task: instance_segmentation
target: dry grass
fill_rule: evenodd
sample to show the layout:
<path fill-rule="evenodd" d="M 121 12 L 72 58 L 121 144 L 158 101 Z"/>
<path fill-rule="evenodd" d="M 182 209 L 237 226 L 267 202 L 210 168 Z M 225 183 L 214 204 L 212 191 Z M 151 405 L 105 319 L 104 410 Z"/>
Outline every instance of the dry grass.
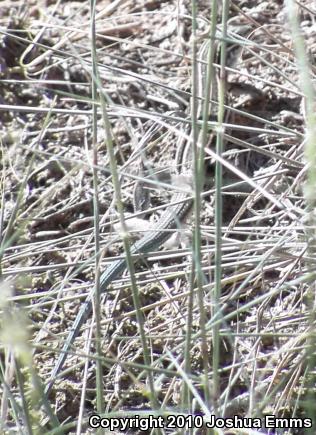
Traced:
<path fill-rule="evenodd" d="M 94 315 L 81 332 L 51 393 L 46 398 L 43 390 L 80 305 L 110 261 L 124 254 L 120 237 L 112 228 L 117 219 L 108 152 L 109 135 L 99 100 L 102 91 L 112 137 L 124 211 L 155 221 L 170 199 L 172 188 L 152 188 L 149 210 L 133 213 L 133 190 L 141 155 L 150 172 L 172 171 L 176 148 L 191 126 L 198 128 L 209 122 L 192 119 L 190 100 L 192 93 L 192 9 L 189 1 L 128 1 L 96 2 L 96 42 L 97 64 L 93 62 L 89 2 L 60 2 L 56 4 L 5 2 L 0 20 L 1 214 L 1 292 L 0 433 L 94 433 L 88 426 L 89 415 L 96 411 L 105 416 L 147 416 L 155 406 L 157 414 L 203 415 L 206 422 L 211 416 L 264 418 L 269 413 L 279 418 L 315 419 L 315 173 L 315 103 L 313 87 L 316 66 L 307 62 L 315 57 L 316 39 L 313 27 L 316 12 L 312 0 L 301 1 L 292 16 L 279 2 L 244 2 L 240 9 L 231 2 L 228 23 L 228 40 L 238 40 L 239 49 L 232 51 L 228 45 L 226 73 L 229 117 L 219 135 L 226 143 L 221 159 L 213 146 L 205 150 L 205 183 L 200 210 L 195 211 L 200 227 L 201 282 L 195 280 L 191 262 L 198 257 L 192 243 L 193 217 L 188 223 L 189 242 L 180 248 L 171 245 L 134 264 L 141 309 L 135 309 L 129 274 L 117 279 L 102 297 L 98 335 L 101 343 L 96 347 Z M 200 1 L 197 10 L 197 50 L 202 45 L 210 23 L 210 1 Z M 316 429 L 270 428 L 262 426 L 262 434 L 314 434 Z M 214 205 L 219 164 L 223 170 L 222 187 Z M 217 433 L 255 433 L 254 429 L 218 429 Z M 140 339 L 139 313 L 143 312 L 145 341 Z M 243 36 L 238 36 L 236 25 L 244 27 Z M 300 23 L 299 39 L 296 30 L 295 16 Z"/>

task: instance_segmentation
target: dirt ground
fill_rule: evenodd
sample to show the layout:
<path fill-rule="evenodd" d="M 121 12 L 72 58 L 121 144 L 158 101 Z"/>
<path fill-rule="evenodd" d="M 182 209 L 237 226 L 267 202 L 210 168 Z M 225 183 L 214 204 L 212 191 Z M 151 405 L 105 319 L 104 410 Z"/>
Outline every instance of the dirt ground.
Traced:
<path fill-rule="evenodd" d="M 223 233 L 221 305 L 220 382 L 217 398 L 212 397 L 207 405 L 213 413 L 215 402 L 221 416 L 263 416 L 271 413 L 280 417 L 307 417 L 303 402 L 307 400 L 305 348 L 309 322 L 310 284 L 303 277 L 314 270 L 315 256 L 307 245 L 305 184 L 306 176 L 305 139 L 306 103 L 293 45 L 293 34 L 283 1 L 238 1 L 229 4 L 226 82 L 225 160 L 267 192 L 266 196 L 252 185 L 231 187 L 242 179 L 227 167 L 223 168 Z M 97 166 L 102 260 L 100 266 L 101 273 L 114 257 L 123 253 L 122 244 L 112 225 L 116 218 L 106 142 L 107 135 L 98 102 L 93 104 L 90 17 L 89 1 L 2 1 L 0 5 L 0 62 L 1 206 L 1 270 L 3 279 L 11 284 L 10 304 L 27 313 L 29 338 L 35 370 L 44 384 L 48 380 L 63 342 L 74 321 L 80 305 L 93 286 L 95 277 L 94 206 L 93 160 Z M 156 171 L 173 170 L 180 130 L 186 131 L 181 119 L 190 119 L 192 87 L 192 10 L 190 1 L 118 0 L 96 2 L 96 45 L 100 80 L 107 104 L 117 164 L 121 174 L 137 175 L 141 162 L 136 151 L 145 144 L 145 161 Z M 150 349 L 157 398 L 162 408 L 179 412 L 189 412 L 182 398 L 183 378 L 169 354 L 183 367 L 190 289 L 190 247 L 164 249 L 135 265 Z M 143 357 L 127 272 L 105 294 L 101 310 L 103 373 L 105 412 L 139 413 L 152 409 L 142 368 Z M 96 408 L 95 358 L 84 369 L 85 355 L 95 355 L 95 341 L 87 348 L 91 321 L 86 323 L 66 364 L 68 370 L 56 381 L 48 399 L 59 422 L 70 423 L 67 433 L 74 433 L 80 415 L 83 419 L 81 433 L 90 433 L 86 419 Z M 204 277 L 204 305 L 206 325 L 211 325 L 214 307 L 214 172 L 214 161 L 208 155 L 205 161 L 205 189 L 201 214 L 201 252 Z M 298 17 L 308 59 L 311 63 L 311 79 L 315 79 L 316 33 L 316 9 L 313 0 L 302 0 L 298 7 Z M 201 382 L 205 361 L 200 337 L 191 342 L 189 377 L 196 393 L 207 404 Z M 210 25 L 210 0 L 197 1 L 197 51 L 207 38 Z M 125 212 L 133 213 L 134 177 L 120 176 Z M 170 201 L 170 191 L 155 188 L 151 194 L 149 208 L 164 206 Z M 16 421 L 2 389 L 2 418 L 7 428 L 16 429 Z M 194 298 L 191 329 L 193 336 L 200 331 L 200 310 Z M 50 422 L 40 403 L 37 414 L 42 430 L 49 432 Z M 210 386 L 212 382 L 212 327 L 207 329 Z M 12 375 L 8 381 L 11 392 L 18 402 L 21 394 Z M 94 140 L 92 116 L 93 106 L 98 110 L 97 136 Z M 154 225 L 160 214 L 160 209 L 142 215 Z M 7 350 L 2 346 L 1 361 L 6 361 Z M 263 429 L 263 433 L 288 433 Z M 222 9 L 219 4 L 218 19 L 220 24 Z M 93 153 L 93 141 L 97 152 L 97 162 Z M 198 61 L 206 68 L 205 58 Z M 193 218 L 186 224 L 192 229 Z"/>

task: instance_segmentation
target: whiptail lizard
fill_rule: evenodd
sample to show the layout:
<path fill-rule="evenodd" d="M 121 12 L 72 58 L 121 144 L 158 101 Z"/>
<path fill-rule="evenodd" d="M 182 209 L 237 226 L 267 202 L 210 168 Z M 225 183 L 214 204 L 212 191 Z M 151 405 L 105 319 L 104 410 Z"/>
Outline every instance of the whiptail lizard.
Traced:
<path fill-rule="evenodd" d="M 139 240 L 135 242 L 131 248 L 131 255 L 146 254 L 159 248 L 170 236 L 169 230 L 178 228 L 180 223 L 191 209 L 193 200 L 189 192 L 182 191 L 176 192 L 172 195 L 171 203 L 163 213 L 158 221 L 155 225 L 155 229 L 149 232 Z M 51 389 L 57 376 L 62 369 L 72 344 L 78 335 L 81 327 L 88 318 L 92 311 L 92 301 L 95 294 L 93 289 L 83 304 L 82 304 L 72 327 L 63 346 L 44 392 L 48 393 Z M 123 258 L 112 262 L 100 277 L 100 284 L 101 292 L 105 292 L 110 284 L 121 275 L 126 268 L 126 260 Z M 177 168 L 181 174 L 187 174 L 192 171 L 192 163 L 191 138 L 187 142 L 183 141 L 181 148 L 177 153 L 179 162 Z M 198 104 L 202 103 L 201 97 Z"/>

